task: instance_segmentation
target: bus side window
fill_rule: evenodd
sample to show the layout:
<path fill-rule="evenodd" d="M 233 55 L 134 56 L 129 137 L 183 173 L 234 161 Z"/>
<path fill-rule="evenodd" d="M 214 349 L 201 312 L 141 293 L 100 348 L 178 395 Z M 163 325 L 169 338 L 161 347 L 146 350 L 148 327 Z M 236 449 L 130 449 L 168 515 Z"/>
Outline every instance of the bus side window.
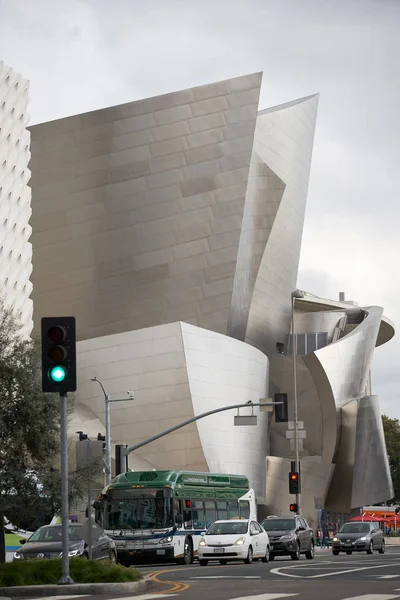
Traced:
<path fill-rule="evenodd" d="M 231 500 L 233 501 L 228 501 L 229 517 L 229 519 L 233 519 L 236 518 L 236 520 L 239 516 L 238 501 L 236 500 Z"/>
<path fill-rule="evenodd" d="M 193 520 L 193 527 L 196 529 L 205 529 L 203 501 L 199 500 L 192 500 Z"/>
<path fill-rule="evenodd" d="M 243 501 L 239 503 L 240 511 L 240 517 L 243 519 L 248 519 L 250 515 L 250 506 L 248 501 Z"/>
<path fill-rule="evenodd" d="M 206 500 L 204 501 L 205 507 L 206 527 L 210 527 L 217 519 L 216 517 L 216 513 L 215 502 Z"/>
<path fill-rule="evenodd" d="M 176 515 L 180 515 L 182 518 L 182 525 L 183 523 L 183 518 L 181 506 L 181 501 L 177 499 L 174 499 L 173 504 L 174 502 L 174 520 L 176 516 Z M 179 528 L 181 527 L 179 524 Z"/>
<path fill-rule="evenodd" d="M 227 502 L 225 501 L 217 501 L 217 519 L 220 520 L 227 520 L 228 518 Z"/>
<path fill-rule="evenodd" d="M 183 518 L 184 528 L 187 529 L 192 529 L 193 527 L 192 510 L 192 501 L 190 500 L 184 500 L 182 501 L 183 505 Z"/>

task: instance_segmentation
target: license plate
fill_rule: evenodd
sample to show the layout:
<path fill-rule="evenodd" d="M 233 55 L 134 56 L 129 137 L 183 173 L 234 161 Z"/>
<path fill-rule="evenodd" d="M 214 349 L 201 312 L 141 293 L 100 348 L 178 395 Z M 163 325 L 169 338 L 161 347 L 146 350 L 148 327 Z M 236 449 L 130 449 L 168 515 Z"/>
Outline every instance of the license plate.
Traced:
<path fill-rule="evenodd" d="M 225 552 L 225 548 L 214 548 L 214 553 L 223 553 Z"/>
<path fill-rule="evenodd" d="M 166 550 L 164 549 L 157 549 L 156 552 L 157 555 L 164 555 L 166 554 Z"/>

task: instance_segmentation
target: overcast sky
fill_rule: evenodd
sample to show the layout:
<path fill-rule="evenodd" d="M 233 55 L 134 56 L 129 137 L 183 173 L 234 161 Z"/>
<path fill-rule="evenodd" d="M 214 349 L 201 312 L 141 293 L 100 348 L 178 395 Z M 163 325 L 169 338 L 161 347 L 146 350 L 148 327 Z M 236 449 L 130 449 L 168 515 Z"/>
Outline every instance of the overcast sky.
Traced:
<path fill-rule="evenodd" d="M 298 287 L 324 297 L 337 298 L 340 291 L 362 305 L 378 304 L 384 307 L 386 316 L 399 325 L 398 337 L 376 351 L 373 374 L 374 392 L 380 395 L 382 412 L 399 419 L 400 349 L 400 198 L 400 0 L 0 0 L 0 58 L 31 80 L 31 122 L 36 123 L 257 71 L 264 71 L 260 109 L 318 92 L 320 101 Z"/>

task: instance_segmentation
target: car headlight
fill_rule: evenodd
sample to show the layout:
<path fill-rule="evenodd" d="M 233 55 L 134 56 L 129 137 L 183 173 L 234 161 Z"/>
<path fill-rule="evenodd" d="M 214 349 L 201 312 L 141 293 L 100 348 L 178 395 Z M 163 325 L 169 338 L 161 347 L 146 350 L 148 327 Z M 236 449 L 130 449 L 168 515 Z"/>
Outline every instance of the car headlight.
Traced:
<path fill-rule="evenodd" d="M 68 556 L 70 557 L 79 555 L 80 553 L 81 555 L 81 550 L 79 549 L 74 549 L 76 550 L 72 550 L 68 552 Z M 59 555 L 62 556 L 62 553 Z"/>
<path fill-rule="evenodd" d="M 203 538 L 201 541 L 200 539 L 199 546 L 203 546 L 203 547 L 207 545 L 205 540 Z"/>
<path fill-rule="evenodd" d="M 246 541 L 244 537 L 242 537 L 238 539 L 235 543 L 235 545 L 243 545 L 245 542 Z"/>
<path fill-rule="evenodd" d="M 364 536 L 362 537 L 361 537 L 356 541 L 363 542 L 364 542 L 368 539 Z"/>
<path fill-rule="evenodd" d="M 21 559 L 22 557 L 20 552 L 16 551 L 14 554 L 13 558 L 16 559 Z"/>
<path fill-rule="evenodd" d="M 280 537 L 280 540 L 284 541 L 284 540 L 288 541 L 286 540 L 291 540 L 293 539 L 293 535 L 291 534 L 286 534 L 288 535 L 284 535 Z"/>
<path fill-rule="evenodd" d="M 335 537 L 333 538 L 333 542 L 337 542 L 340 541 L 339 538 Z"/>
<path fill-rule="evenodd" d="M 159 541 L 159 544 L 167 544 L 172 542 L 172 536 L 168 536 L 163 538 L 162 537 Z"/>

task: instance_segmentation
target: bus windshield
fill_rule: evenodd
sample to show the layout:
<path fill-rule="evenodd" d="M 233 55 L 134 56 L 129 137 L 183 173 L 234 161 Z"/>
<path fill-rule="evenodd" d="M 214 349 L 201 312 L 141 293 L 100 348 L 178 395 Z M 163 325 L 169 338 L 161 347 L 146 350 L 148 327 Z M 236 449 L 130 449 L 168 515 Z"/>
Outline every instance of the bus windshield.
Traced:
<path fill-rule="evenodd" d="M 165 489 L 145 489 L 129 489 L 109 490 L 105 504 L 104 523 L 103 527 L 110 530 L 121 529 L 148 529 L 169 528 L 173 526 L 173 500 L 171 496 L 171 490 Z"/>

